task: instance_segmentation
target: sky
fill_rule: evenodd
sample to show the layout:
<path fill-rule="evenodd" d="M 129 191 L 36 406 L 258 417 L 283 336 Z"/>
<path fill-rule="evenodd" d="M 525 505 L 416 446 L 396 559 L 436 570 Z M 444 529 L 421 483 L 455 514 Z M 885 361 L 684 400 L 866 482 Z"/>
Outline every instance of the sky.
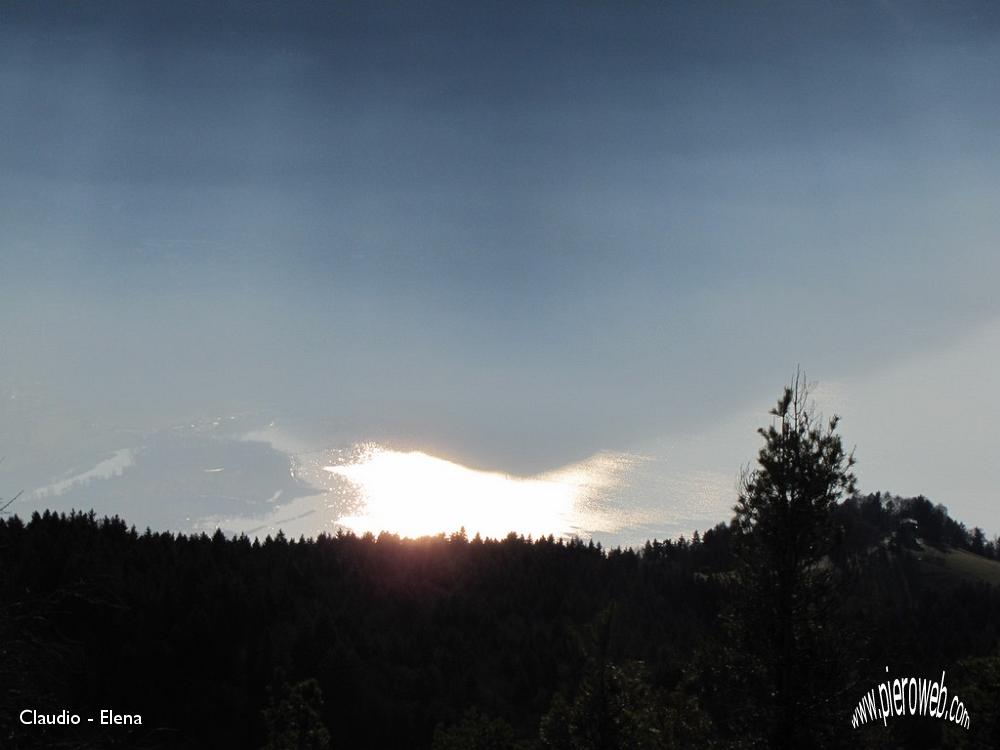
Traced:
<path fill-rule="evenodd" d="M 754 430 L 798 366 L 816 383 L 819 407 L 843 413 L 842 434 L 856 448 L 862 489 L 926 494 L 966 522 L 995 532 L 1000 365 L 1000 212 L 1000 7 L 978 2 L 521 3 L 235 2 L 0 2 L 0 456 L 0 497 L 26 488 L 24 507 L 84 503 L 154 525 L 183 529 L 241 516 L 251 528 L 283 498 L 305 498 L 340 472 L 319 473 L 345 451 L 356 458 L 371 444 L 526 480 L 608 460 L 626 493 L 609 490 L 606 476 L 589 495 L 635 535 L 725 520 L 734 498 L 733 476 L 758 448 Z M 309 464 L 314 478 L 306 491 L 294 469 Z"/>

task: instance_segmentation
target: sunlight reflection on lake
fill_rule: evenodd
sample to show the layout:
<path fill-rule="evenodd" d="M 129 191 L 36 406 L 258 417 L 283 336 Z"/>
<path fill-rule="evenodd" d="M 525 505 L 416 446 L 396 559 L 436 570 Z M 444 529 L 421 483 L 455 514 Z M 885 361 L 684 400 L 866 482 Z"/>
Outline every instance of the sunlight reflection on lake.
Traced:
<path fill-rule="evenodd" d="M 384 531 L 410 537 L 453 533 L 464 527 L 468 535 L 501 539 L 511 532 L 527 536 L 581 537 L 610 546 L 643 544 L 647 539 L 675 537 L 727 520 L 732 504 L 733 476 L 714 471 L 698 460 L 699 443 L 690 441 L 650 444 L 640 452 L 602 451 L 584 459 L 543 473 L 525 476 L 478 469 L 422 451 L 376 442 L 344 442 L 320 437 L 317 442 L 334 447 L 319 447 L 272 429 L 246 434 L 242 440 L 266 443 L 288 457 L 291 486 L 266 500 L 264 513 L 206 515 L 194 521 L 193 529 L 210 533 L 218 526 L 226 532 L 261 536 L 283 530 L 287 536 L 312 536 L 344 529 L 359 533 Z"/>
<path fill-rule="evenodd" d="M 526 535 L 565 535 L 577 529 L 589 492 L 608 483 L 611 466 L 601 466 L 599 462 L 587 462 L 552 473 L 530 477 L 518 477 L 496 472 L 480 471 L 418 451 L 402 452 L 368 444 L 351 463 L 323 467 L 325 471 L 344 478 L 357 489 L 361 505 L 358 513 L 341 517 L 337 523 L 360 533 L 386 531 L 412 537 L 465 528 L 470 537 L 476 533 L 493 538 L 502 537 L 512 531 Z M 592 508 L 587 515 L 594 518 L 601 514 Z"/>

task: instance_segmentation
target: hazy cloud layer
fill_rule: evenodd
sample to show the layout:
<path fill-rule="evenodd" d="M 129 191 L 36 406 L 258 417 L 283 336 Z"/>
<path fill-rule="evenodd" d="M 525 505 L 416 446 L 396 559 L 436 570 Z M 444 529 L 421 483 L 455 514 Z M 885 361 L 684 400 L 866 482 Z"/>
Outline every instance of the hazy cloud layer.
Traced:
<path fill-rule="evenodd" d="M 1000 102 L 994 72 L 1000 65 L 997 9 L 989 3 L 886 3 L 634 6 L 484 3 L 433 4 L 6 2 L 0 4 L 0 293 L 5 393 L 34 394 L 36 409 L 4 407 L 12 459 L 42 450 L 40 434 L 65 447 L 82 424 L 154 432 L 186 420 L 248 411 L 314 424 L 318 432 L 411 445 L 480 466 L 530 474 L 666 437 L 705 433 L 762 398 L 766 405 L 799 362 L 821 382 L 884 384 L 864 393 L 877 404 L 896 388 L 884 373 L 918 357 L 945 379 L 969 362 L 936 354 L 998 318 Z M 968 450 L 962 425 L 938 424 L 947 456 Z M 913 415 L 938 413 L 918 387 L 907 401 Z M 878 476 L 909 486 L 905 460 Z M 877 450 L 913 433 L 886 429 Z M 965 407 L 981 395 L 965 392 L 952 395 Z M 103 458 L 129 446 L 108 443 Z"/>

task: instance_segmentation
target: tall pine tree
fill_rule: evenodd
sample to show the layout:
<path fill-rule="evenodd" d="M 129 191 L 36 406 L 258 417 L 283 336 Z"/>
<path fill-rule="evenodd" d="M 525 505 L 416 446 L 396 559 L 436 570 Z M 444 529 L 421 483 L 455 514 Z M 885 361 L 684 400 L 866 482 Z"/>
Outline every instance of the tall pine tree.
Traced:
<path fill-rule="evenodd" d="M 755 465 L 742 473 L 740 498 L 735 508 L 739 558 L 736 622 L 744 655 L 762 683 L 757 688 L 758 714 L 753 722 L 761 744 L 775 748 L 799 748 L 827 742 L 823 728 L 840 717 L 831 716 L 835 703 L 838 644 L 830 626 L 833 599 L 828 554 L 832 543 L 833 508 L 841 498 L 855 492 L 854 457 L 846 452 L 837 431 L 838 417 L 825 421 L 815 412 L 804 378 L 799 373 L 771 411 L 772 424 L 758 431 L 764 440 Z"/>

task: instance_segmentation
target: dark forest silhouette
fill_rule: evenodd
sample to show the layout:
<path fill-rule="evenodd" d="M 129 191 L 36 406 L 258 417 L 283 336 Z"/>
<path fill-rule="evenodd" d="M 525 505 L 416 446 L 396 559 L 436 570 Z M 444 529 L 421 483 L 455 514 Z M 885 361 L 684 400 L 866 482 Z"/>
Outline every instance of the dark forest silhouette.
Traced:
<path fill-rule="evenodd" d="M 344 533 L 307 540 L 140 533 L 118 518 L 48 513 L 0 518 L 0 736 L 3 747 L 481 748 L 889 747 L 995 747 L 1000 707 L 1000 578 L 997 546 L 978 529 L 970 531 L 926 498 L 857 493 L 835 421 L 820 423 L 795 384 L 775 408 L 757 463 L 745 475 L 734 519 L 686 539 L 648 542 L 642 549 L 605 549 L 590 542 L 544 538 L 469 539 L 463 532 L 416 540 Z M 937 675 L 945 668 L 973 717 L 970 731 L 924 718 L 851 729 L 850 714 L 861 693 L 881 678 L 887 664 L 895 675 Z M 16 719 L 23 707 L 55 712 L 64 708 L 91 716 L 106 708 L 143 715 L 142 727 L 24 727 Z"/>

